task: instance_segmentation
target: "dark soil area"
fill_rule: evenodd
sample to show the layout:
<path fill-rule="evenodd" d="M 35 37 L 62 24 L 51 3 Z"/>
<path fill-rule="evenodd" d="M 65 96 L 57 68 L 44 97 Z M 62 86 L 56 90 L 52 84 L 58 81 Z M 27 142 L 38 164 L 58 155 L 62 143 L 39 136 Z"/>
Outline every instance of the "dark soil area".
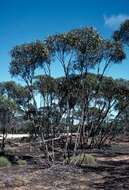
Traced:
<path fill-rule="evenodd" d="M 104 190 L 102 189 L 109 190 L 124 190 L 129 189 L 129 143 L 126 139 L 126 141 L 119 143 L 117 142 L 113 143 L 111 147 L 106 148 L 102 150 L 91 150 L 93 156 L 94 154 L 98 163 L 94 166 L 84 166 L 80 168 L 76 168 L 71 166 L 65 165 L 61 165 L 59 162 L 54 165 L 50 167 L 48 163 L 43 159 L 43 154 L 38 154 L 34 153 L 34 149 L 27 152 L 27 145 L 24 144 L 24 149 L 20 144 L 21 153 L 17 152 L 17 147 L 15 151 L 13 146 L 13 150 L 15 154 L 19 154 L 20 158 L 27 160 L 27 165 L 22 165 L 20 166 L 15 164 L 9 167 L 3 168 L 0 169 L 0 189 L 3 190 L 63 190 L 95 190 L 99 189 Z M 26 146 L 26 150 L 22 158 L 22 147 L 24 151 Z"/>

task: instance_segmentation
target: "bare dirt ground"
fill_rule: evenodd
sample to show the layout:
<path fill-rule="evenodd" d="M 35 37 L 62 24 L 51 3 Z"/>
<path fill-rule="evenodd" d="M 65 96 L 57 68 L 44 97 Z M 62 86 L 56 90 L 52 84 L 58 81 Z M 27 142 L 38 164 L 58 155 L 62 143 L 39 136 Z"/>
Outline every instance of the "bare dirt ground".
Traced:
<path fill-rule="evenodd" d="M 99 189 L 104 190 L 102 189 L 109 190 L 129 190 L 129 141 L 119 143 L 113 143 L 111 147 L 101 151 L 97 150 L 93 150 L 92 154 L 96 156 L 97 160 L 97 164 L 93 167 L 89 166 L 81 168 L 76 168 L 65 166 L 58 164 L 49 168 L 44 169 L 43 165 L 37 166 L 37 165 L 13 166 L 6 168 L 0 168 L 0 189 L 3 190 L 95 190 Z"/>

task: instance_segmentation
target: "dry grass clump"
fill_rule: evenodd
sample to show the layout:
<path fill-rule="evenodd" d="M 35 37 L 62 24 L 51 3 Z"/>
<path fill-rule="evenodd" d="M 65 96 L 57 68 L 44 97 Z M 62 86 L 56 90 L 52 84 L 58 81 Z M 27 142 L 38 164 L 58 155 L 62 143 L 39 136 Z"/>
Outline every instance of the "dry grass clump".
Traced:
<path fill-rule="evenodd" d="M 96 165 L 96 159 L 93 155 L 89 154 L 82 153 L 76 156 L 73 156 L 70 160 L 70 164 L 78 166 L 86 166 L 84 165 L 92 166 Z"/>

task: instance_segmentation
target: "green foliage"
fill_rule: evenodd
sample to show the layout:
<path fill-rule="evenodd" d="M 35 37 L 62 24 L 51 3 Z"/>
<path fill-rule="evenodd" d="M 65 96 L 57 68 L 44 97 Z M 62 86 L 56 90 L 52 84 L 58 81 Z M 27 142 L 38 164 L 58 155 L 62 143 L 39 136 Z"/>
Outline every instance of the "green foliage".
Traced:
<path fill-rule="evenodd" d="M 110 40 L 109 41 L 105 41 L 104 47 L 103 50 L 104 48 L 103 55 L 104 59 L 109 60 L 109 64 L 110 62 L 115 63 L 122 63 L 120 62 L 126 58 L 126 54 L 125 53 L 122 45 L 120 41 L 116 41 Z"/>
<path fill-rule="evenodd" d="M 34 75 L 34 72 L 36 68 L 43 65 L 43 61 L 44 62 L 48 60 L 49 52 L 49 50 L 48 50 L 46 45 L 43 43 L 39 41 L 38 41 L 27 44 L 24 44 L 20 46 L 16 46 L 11 52 L 12 60 L 10 64 L 10 73 L 14 76 L 20 75 L 23 79 L 27 80 L 31 80 Z"/>
<path fill-rule="evenodd" d="M 16 111 L 17 107 L 16 103 L 12 100 L 8 98 L 5 96 L 0 96 L 0 127 L 2 128 L 6 128 L 6 125 L 9 124 L 9 123 L 12 118 L 14 112 Z"/>
<path fill-rule="evenodd" d="M 7 100 L 12 102 L 16 104 L 14 105 L 16 105 L 18 110 L 21 111 L 22 109 L 27 107 L 27 105 L 28 101 L 32 98 L 31 97 L 29 90 L 26 87 L 22 86 L 21 85 L 16 83 L 13 81 L 8 81 L 0 83 L 0 93 L 3 100 L 4 97 L 4 99 L 6 98 Z"/>
<path fill-rule="evenodd" d="M 45 75 L 40 75 L 35 77 L 34 88 L 40 92 L 40 93 L 44 95 L 48 93 L 48 94 L 54 92 L 56 92 L 56 86 L 57 88 L 56 80 L 53 78 L 49 76 Z"/>
<path fill-rule="evenodd" d="M 120 27 L 119 30 L 115 31 L 113 35 L 113 37 L 115 41 L 121 41 L 122 43 L 123 44 L 129 46 L 129 20 L 127 20 L 123 22 Z"/>
<path fill-rule="evenodd" d="M 7 109 L 12 111 L 16 109 L 16 103 L 12 100 L 8 98 L 5 96 L 0 96 L 0 109 L 2 109 L 6 110 Z"/>
<path fill-rule="evenodd" d="M 11 166 L 11 162 L 5 157 L 1 156 L 0 159 L 0 167 L 4 167 Z"/>

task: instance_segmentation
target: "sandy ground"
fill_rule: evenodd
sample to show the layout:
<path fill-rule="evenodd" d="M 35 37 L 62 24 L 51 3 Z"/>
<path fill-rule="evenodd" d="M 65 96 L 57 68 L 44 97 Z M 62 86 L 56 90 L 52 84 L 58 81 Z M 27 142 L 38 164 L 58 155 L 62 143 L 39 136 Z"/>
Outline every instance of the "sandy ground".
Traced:
<path fill-rule="evenodd" d="M 36 165 L 17 166 L 13 166 L 6 168 L 0 168 L 0 190 L 99 190 L 97 189 L 104 190 L 129 190 L 129 145 L 128 141 L 123 143 L 114 143 L 111 148 L 109 148 L 103 151 L 95 151 L 93 154 L 96 156 L 97 162 L 96 166 L 86 166 L 82 168 L 75 168 L 58 164 L 53 166 L 49 168 L 44 169 L 43 165 L 38 166 Z"/>
<path fill-rule="evenodd" d="M 29 134 L 7 134 L 7 139 L 14 139 L 26 137 L 29 137 Z M 0 134 L 0 141 L 2 138 L 2 134 Z"/>

